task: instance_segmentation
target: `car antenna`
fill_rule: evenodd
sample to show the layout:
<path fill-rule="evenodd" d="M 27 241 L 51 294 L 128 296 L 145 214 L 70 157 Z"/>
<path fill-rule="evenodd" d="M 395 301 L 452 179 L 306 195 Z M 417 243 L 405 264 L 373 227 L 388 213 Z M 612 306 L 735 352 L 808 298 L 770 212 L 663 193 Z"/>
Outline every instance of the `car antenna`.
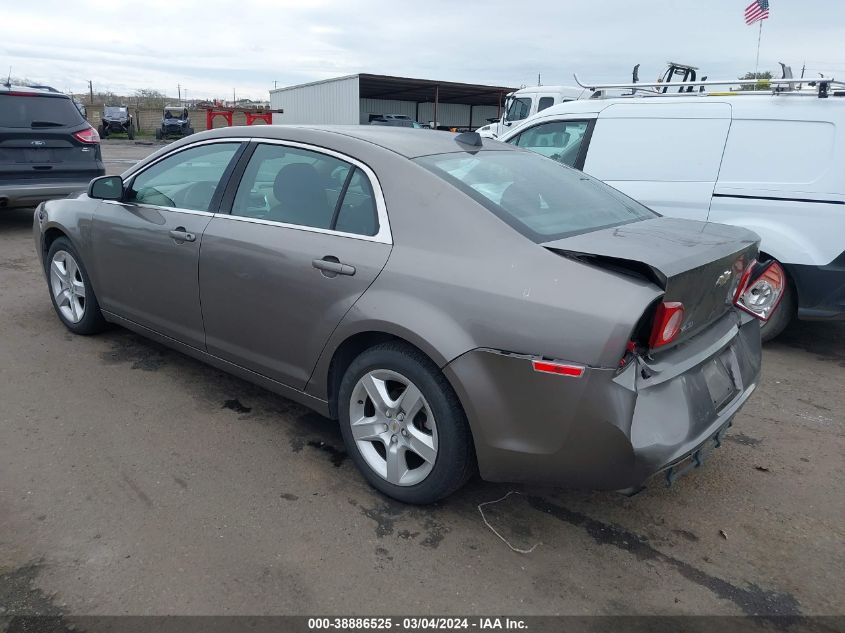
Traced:
<path fill-rule="evenodd" d="M 482 146 L 482 138 L 479 133 L 473 131 L 469 131 L 458 134 L 455 138 L 455 141 L 462 144 L 480 147 Z"/>

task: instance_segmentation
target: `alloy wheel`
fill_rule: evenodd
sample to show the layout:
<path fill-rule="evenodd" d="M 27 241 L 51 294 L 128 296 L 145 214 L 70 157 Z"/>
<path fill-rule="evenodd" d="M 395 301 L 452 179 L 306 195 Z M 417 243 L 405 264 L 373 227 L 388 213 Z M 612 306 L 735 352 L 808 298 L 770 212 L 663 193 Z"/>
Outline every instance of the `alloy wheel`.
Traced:
<path fill-rule="evenodd" d="M 350 400 L 349 416 L 352 434 L 357 447 L 368 466 L 389 483 L 400 486 L 411 486 L 422 482 L 432 471 L 438 454 L 438 435 L 434 416 L 426 400 L 417 386 L 405 376 L 391 370 L 377 369 L 365 373 L 354 386 Z"/>
<path fill-rule="evenodd" d="M 75 324 L 81 321 L 85 313 L 86 299 L 86 291 L 80 268 L 73 256 L 67 251 L 59 250 L 54 255 L 50 263 L 50 281 L 51 289 L 57 308 L 65 319 L 69 322 Z"/>

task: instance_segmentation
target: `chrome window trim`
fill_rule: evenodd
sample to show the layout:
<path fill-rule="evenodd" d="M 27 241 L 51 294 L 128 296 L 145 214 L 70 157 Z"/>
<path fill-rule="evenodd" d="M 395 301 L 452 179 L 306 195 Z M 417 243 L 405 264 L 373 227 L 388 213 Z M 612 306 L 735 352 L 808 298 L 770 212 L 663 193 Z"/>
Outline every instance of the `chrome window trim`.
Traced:
<path fill-rule="evenodd" d="M 393 241 L 382 188 L 374 171 L 367 165 L 354 157 L 320 146 L 294 141 L 258 137 L 250 139 L 257 144 L 267 144 L 293 147 L 331 156 L 360 168 L 366 175 L 373 190 L 379 226 L 378 232 L 372 236 L 308 226 L 234 215 L 230 213 L 219 213 L 214 216 L 239 221 L 324 234 L 392 245 Z"/>
<path fill-rule="evenodd" d="M 181 208 L 155 205 L 131 202 L 126 202 L 114 200 L 102 200 L 99 202 L 103 203 L 121 206 L 129 206 L 137 208 L 145 208 L 155 210 L 160 210 L 185 214 L 192 215 L 213 217 L 215 214 L 207 211 L 203 211 Z"/>
<path fill-rule="evenodd" d="M 101 201 L 113 204 L 133 206 L 196 215 L 210 216 L 232 220 L 324 234 L 392 245 L 393 241 L 383 191 L 377 176 L 369 166 L 354 157 L 321 146 L 295 141 L 262 137 L 223 137 L 194 142 L 181 147 L 171 152 L 164 153 L 156 159 L 143 165 L 123 178 L 124 185 L 145 171 L 163 160 L 188 149 L 215 143 L 239 143 L 248 142 L 295 147 L 331 156 L 360 168 L 367 176 L 374 193 L 379 229 L 376 235 L 371 236 L 334 230 L 233 215 L 229 213 L 215 213 L 172 207 L 106 200 Z"/>
<path fill-rule="evenodd" d="M 165 153 L 154 160 L 144 165 L 136 171 L 125 177 L 121 175 L 125 189 L 127 182 L 131 181 L 139 175 L 143 173 L 148 169 L 162 161 L 183 151 L 204 145 L 219 143 L 240 143 L 247 142 L 251 139 L 244 137 L 236 137 L 232 138 L 219 138 L 203 140 L 188 144 L 173 151 Z M 140 208 L 145 208 L 157 210 L 163 210 L 192 215 L 206 216 L 213 217 L 215 214 L 211 212 L 174 207 L 139 203 L 128 201 L 102 200 L 101 202 L 120 205 L 122 206 L 127 205 Z"/>
<path fill-rule="evenodd" d="M 183 151 L 205 145 L 219 143 L 239 143 L 248 142 L 253 139 L 247 137 L 233 137 L 229 138 L 218 138 L 202 140 L 187 144 L 172 151 L 163 154 L 152 161 L 144 164 L 139 167 L 138 164 L 135 165 L 121 175 L 125 186 L 128 181 L 133 179 L 148 169 L 162 161 Z M 134 167 L 137 171 L 131 171 Z"/>

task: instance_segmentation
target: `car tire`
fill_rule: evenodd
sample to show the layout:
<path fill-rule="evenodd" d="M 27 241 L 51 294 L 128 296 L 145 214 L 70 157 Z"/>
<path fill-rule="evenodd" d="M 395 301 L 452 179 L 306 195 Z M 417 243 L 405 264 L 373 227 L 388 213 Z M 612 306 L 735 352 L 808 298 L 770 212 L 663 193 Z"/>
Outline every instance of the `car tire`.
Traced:
<path fill-rule="evenodd" d="M 772 340 L 779 336 L 793 320 L 797 313 L 797 294 L 791 280 L 787 273 L 785 292 L 776 310 L 769 319 L 761 324 L 761 338 L 764 343 Z"/>
<path fill-rule="evenodd" d="M 186 130 L 186 135 L 190 135 L 194 134 L 194 130 L 192 127 L 188 127 Z"/>
<path fill-rule="evenodd" d="M 134 140 L 135 136 L 135 132 L 134 125 L 130 125 L 127 131 L 127 135 L 129 140 Z"/>
<path fill-rule="evenodd" d="M 161 140 L 162 138 L 162 131 L 159 127 L 159 129 L 157 129 L 155 133 L 155 137 L 157 140 Z"/>
<path fill-rule="evenodd" d="M 52 303 L 57 315 L 67 329 L 76 334 L 89 335 L 101 332 L 107 327 L 82 259 L 69 240 L 63 237 L 57 239 L 52 243 L 47 255 L 46 264 L 47 281 Z"/>
<path fill-rule="evenodd" d="M 472 436 L 462 407 L 453 389 L 437 366 L 422 352 L 404 343 L 390 342 L 369 348 L 352 361 L 342 378 L 338 391 L 338 411 L 342 435 L 348 453 L 369 484 L 384 494 L 405 503 L 426 504 L 435 502 L 453 493 L 466 483 L 476 468 Z M 389 406 L 377 408 L 375 401 L 369 395 L 373 389 L 388 396 L 381 401 Z M 362 420 L 353 431 L 352 420 Z M 403 406 L 408 406 L 408 419 L 404 417 Z M 384 428 L 378 437 L 368 436 Z M 385 410 L 390 411 L 393 404 L 391 416 L 385 417 Z M 381 380 L 382 388 L 375 387 Z"/>

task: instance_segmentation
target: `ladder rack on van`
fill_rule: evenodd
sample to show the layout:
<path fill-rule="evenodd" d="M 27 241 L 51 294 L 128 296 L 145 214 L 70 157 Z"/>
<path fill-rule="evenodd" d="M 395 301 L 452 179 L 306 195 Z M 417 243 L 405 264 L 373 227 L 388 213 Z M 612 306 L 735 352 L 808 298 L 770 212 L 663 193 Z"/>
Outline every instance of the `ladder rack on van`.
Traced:
<path fill-rule="evenodd" d="M 673 96 L 694 95 L 704 93 L 704 86 L 756 86 L 766 81 L 773 88 L 771 93 L 805 96 L 816 95 L 820 98 L 827 98 L 830 94 L 830 87 L 845 88 L 845 82 L 836 80 L 832 78 L 823 78 L 811 80 L 799 80 L 794 78 L 745 80 L 711 80 L 672 82 L 599 84 L 584 84 L 575 73 L 574 76 L 575 82 L 581 87 L 592 91 L 632 89 L 631 97 L 638 90 L 643 90 L 647 96 Z M 795 89 L 796 84 L 805 84 L 819 88 L 816 92 L 802 92 Z M 733 94 L 741 95 L 758 94 L 764 91 L 737 91 Z M 680 88 L 679 92 L 657 92 L 656 89 L 673 89 Z"/>

